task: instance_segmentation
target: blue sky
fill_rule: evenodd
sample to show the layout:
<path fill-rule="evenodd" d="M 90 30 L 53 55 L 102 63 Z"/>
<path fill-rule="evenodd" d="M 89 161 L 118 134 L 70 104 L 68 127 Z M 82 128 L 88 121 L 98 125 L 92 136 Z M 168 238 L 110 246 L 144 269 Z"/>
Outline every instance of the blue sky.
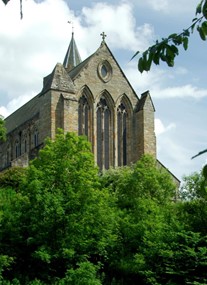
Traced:
<path fill-rule="evenodd" d="M 83 60 L 98 48 L 101 42 L 100 33 L 104 31 L 107 35 L 106 42 L 138 95 L 149 89 L 156 110 L 155 119 L 158 159 L 180 179 L 184 175 L 188 175 L 195 171 L 199 171 L 206 162 L 207 155 L 203 155 L 191 161 L 191 157 L 207 147 L 207 114 L 206 53 L 207 43 L 202 41 L 196 33 L 190 38 L 189 49 L 186 53 L 181 49 L 174 68 L 169 68 L 163 64 L 153 67 L 149 73 L 140 74 L 137 69 L 137 59 L 130 61 L 134 53 L 138 50 L 142 51 L 157 40 L 175 32 L 180 32 L 189 26 L 195 14 L 195 10 L 198 0 L 127 0 L 123 1 L 115 0 L 96 1 L 80 0 L 43 0 L 23 0 L 23 20 L 20 20 L 19 1 L 12 0 L 5 6 L 0 0 L 0 83 L 0 114 L 7 116 L 35 95 L 41 91 L 43 77 L 50 73 L 56 63 L 63 61 L 71 36 L 71 25 L 67 24 L 68 19 L 73 22 L 76 42 Z"/>

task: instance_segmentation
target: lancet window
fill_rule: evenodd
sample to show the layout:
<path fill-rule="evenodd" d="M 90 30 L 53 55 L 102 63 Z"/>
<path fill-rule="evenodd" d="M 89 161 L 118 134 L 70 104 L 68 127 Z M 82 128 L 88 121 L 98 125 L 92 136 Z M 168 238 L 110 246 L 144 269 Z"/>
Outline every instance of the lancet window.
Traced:
<path fill-rule="evenodd" d="M 11 152 L 10 145 L 7 146 L 6 157 L 6 165 L 10 165 L 9 164 L 11 160 Z"/>
<path fill-rule="evenodd" d="M 34 133 L 34 146 L 37 147 L 39 143 L 39 134 L 37 128 Z"/>
<path fill-rule="evenodd" d="M 128 160 L 127 153 L 127 147 L 129 147 L 127 144 L 127 137 L 129 130 L 129 115 L 125 104 L 123 103 L 125 102 L 121 102 L 117 109 L 117 136 L 118 144 L 117 142 L 118 154 L 118 166 L 127 165 L 127 158 Z"/>
<path fill-rule="evenodd" d="M 113 144 L 112 129 L 112 116 L 111 111 L 104 96 L 102 96 L 98 104 L 97 105 L 97 163 L 100 169 L 108 169 L 112 163 Z"/>
<path fill-rule="evenodd" d="M 16 140 L 15 143 L 15 157 L 18 158 L 16 157 L 20 156 L 21 152 L 21 147 L 20 149 L 21 146 L 19 140 Z"/>
<path fill-rule="evenodd" d="M 79 135 L 84 135 L 88 137 L 89 141 L 91 141 L 91 115 L 92 117 L 90 105 L 88 101 L 87 97 L 84 93 L 79 100 L 78 118 L 78 131 Z"/>

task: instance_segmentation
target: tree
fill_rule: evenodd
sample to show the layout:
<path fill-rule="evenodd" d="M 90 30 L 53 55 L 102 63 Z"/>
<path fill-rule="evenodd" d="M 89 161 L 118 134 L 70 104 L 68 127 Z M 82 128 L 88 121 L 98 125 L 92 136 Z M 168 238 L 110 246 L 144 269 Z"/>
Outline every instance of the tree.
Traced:
<path fill-rule="evenodd" d="M 0 142 L 3 141 L 7 140 L 6 139 L 6 131 L 5 124 L 4 120 L 0 117 Z"/>
<path fill-rule="evenodd" d="M 199 172 L 201 173 L 196 172 L 188 176 L 183 177 L 183 184 L 180 190 L 180 199 L 183 201 L 190 201 L 200 199 L 207 199 L 206 178 L 203 174 L 203 171 Z"/>
<path fill-rule="evenodd" d="M 78 278 L 89 278 L 93 284 L 100 284 L 99 277 L 97 272 L 101 266 L 108 258 L 107 253 L 108 249 L 113 246 L 116 239 L 116 222 L 113 211 L 113 199 L 108 193 L 107 189 L 100 190 L 98 170 L 94 165 L 94 161 L 90 145 L 84 138 L 71 133 L 65 135 L 59 131 L 55 141 L 48 140 L 44 148 L 40 152 L 38 157 L 31 164 L 26 172 L 26 176 L 19 185 L 18 190 L 7 187 L 0 191 L 3 195 L 0 201 L 4 206 L 1 215 L 1 226 L 0 231 L 1 243 L 0 256 L 7 258 L 4 265 L 2 275 L 4 280 L 10 281 L 16 278 L 22 284 L 29 284 L 36 279 L 45 284 L 79 284 L 88 284 L 83 282 L 76 282 Z M 11 258 L 10 264 L 5 263 Z"/>
<path fill-rule="evenodd" d="M 156 270 L 153 271 L 152 263 L 157 264 L 157 258 L 154 251 L 154 256 L 152 256 L 152 249 L 148 253 L 146 250 L 147 244 L 154 242 L 155 246 L 155 232 L 156 234 L 156 242 L 164 243 L 161 237 L 165 235 L 166 231 L 165 225 L 173 218 L 173 211 L 169 215 L 169 211 L 172 210 L 170 206 L 168 211 L 168 205 L 172 205 L 172 201 L 175 195 L 175 187 L 168 173 L 162 168 L 158 168 L 155 160 L 151 156 L 145 155 L 135 165 L 107 171 L 101 178 L 102 183 L 102 187 L 107 187 L 116 200 L 118 213 L 117 219 L 119 226 L 118 240 L 112 252 L 109 253 L 109 263 L 106 275 L 109 279 L 107 284 L 159 284 L 150 282 L 149 270 L 151 270 L 151 278 L 157 274 Z M 151 258 L 151 263 L 147 260 Z"/>
<path fill-rule="evenodd" d="M 188 28 L 184 29 L 181 33 L 174 33 L 170 35 L 166 38 L 164 38 L 160 41 L 157 40 L 155 44 L 151 46 L 141 54 L 138 50 L 131 59 L 139 55 L 138 65 L 138 69 L 141 73 L 144 71 L 150 71 L 152 63 L 159 65 L 161 61 L 166 62 L 168 66 L 173 67 L 174 65 L 174 61 L 175 57 L 179 55 L 179 51 L 178 47 L 183 45 L 184 50 L 188 50 L 188 44 L 190 36 L 196 29 L 199 34 L 201 39 L 205 41 L 207 38 L 207 0 L 201 0 L 197 6 L 196 11 L 196 17 L 192 20 L 192 24 Z"/>

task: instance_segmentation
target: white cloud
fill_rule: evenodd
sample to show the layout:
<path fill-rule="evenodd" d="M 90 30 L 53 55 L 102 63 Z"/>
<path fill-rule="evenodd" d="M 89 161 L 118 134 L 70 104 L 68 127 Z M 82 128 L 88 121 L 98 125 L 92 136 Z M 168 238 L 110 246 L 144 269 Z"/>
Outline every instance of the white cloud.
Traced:
<path fill-rule="evenodd" d="M 171 123 L 167 126 L 165 126 L 161 120 L 157 118 L 155 120 L 155 130 L 156 136 L 158 136 L 171 130 L 175 128 L 176 128 L 176 124 L 175 123 Z"/>
<path fill-rule="evenodd" d="M 154 31 L 151 25 L 146 23 L 141 26 L 137 26 L 135 18 L 133 14 L 133 8 L 130 3 L 122 2 L 117 5 L 107 4 L 102 2 L 94 4 L 91 8 L 85 7 L 82 9 L 81 20 L 87 27 L 88 33 L 84 33 L 88 40 L 88 44 L 90 43 L 94 46 L 94 38 L 97 41 L 101 41 L 97 37 L 100 33 L 101 30 L 108 34 L 107 41 L 112 48 L 127 49 L 133 51 L 139 49 L 143 50 L 148 46 L 150 41 L 154 38 Z M 86 38 L 84 42 L 87 42 Z"/>
<path fill-rule="evenodd" d="M 188 145 L 185 141 L 185 144 L 179 141 L 179 137 L 177 138 L 171 134 L 170 133 L 166 133 L 162 136 L 157 137 L 157 156 L 160 161 L 176 176 L 181 180 L 184 175 L 186 176 L 190 175 L 194 172 L 199 172 L 202 168 L 205 163 L 206 159 L 206 156 L 201 156 L 192 160 L 191 158 L 192 156 L 195 152 L 192 148 L 192 146 Z"/>
<path fill-rule="evenodd" d="M 0 18 L 0 38 L 1 42 L 0 51 L 0 57 L 1 67 L 0 71 L 1 85 L 1 89 L 6 91 L 9 98 L 21 96 L 25 92 L 29 92 L 33 91 L 40 92 L 42 77 L 48 74 L 53 68 L 57 61 L 62 61 L 69 39 L 67 39 L 65 35 L 69 34 L 69 28 L 67 24 L 67 20 L 72 13 L 68 9 L 64 1 L 55 1 L 49 0 L 45 1 L 40 4 L 37 4 L 31 0 L 24 1 L 24 16 L 23 20 L 20 20 L 19 9 L 19 1 L 12 1 L 8 3 L 6 7 L 2 7 L 4 10 L 3 17 Z"/>
<path fill-rule="evenodd" d="M 36 3 L 32 0 L 28 0 L 23 3 L 23 11 L 24 15 L 23 20 L 20 20 L 19 8 L 19 1 L 11 1 L 5 6 L 0 0 L 0 7 L 3 11 L 0 20 L 0 38 L 1 42 L 0 51 L 0 57 L 1 67 L 0 72 L 1 84 L 0 88 L 5 100 L 6 95 L 8 100 L 13 100 L 10 105 L 4 106 L 0 103 L 2 112 L 8 114 L 14 109 L 11 105 L 19 107 L 17 102 L 21 102 L 22 94 L 26 94 L 30 98 L 32 94 L 36 94 L 40 92 L 42 88 L 42 78 L 51 72 L 57 62 L 62 62 L 70 40 L 71 34 L 71 26 L 67 24 L 68 20 L 72 21 L 75 28 L 75 35 L 78 46 L 83 59 L 92 53 L 99 45 L 101 41 L 100 33 L 103 31 L 108 34 L 107 42 L 112 49 L 127 49 L 134 52 L 137 48 L 144 49 L 153 37 L 153 29 L 151 25 L 145 24 L 137 27 L 132 5 L 126 2 L 122 2 L 116 5 L 104 3 L 96 3 L 90 8 L 83 7 L 82 11 L 77 16 L 69 8 L 65 1 L 46 0 L 40 3 Z"/>
<path fill-rule="evenodd" d="M 201 99 L 207 96 L 207 89 L 195 86 L 191 84 L 182 84 L 178 85 L 176 84 L 177 76 L 181 79 L 181 77 L 186 75 L 188 72 L 186 68 L 182 67 L 177 67 L 168 71 L 161 68 L 161 67 L 157 68 L 153 68 L 149 73 L 145 72 L 140 74 L 137 69 L 134 62 L 130 62 L 125 70 L 126 74 L 133 86 L 138 93 L 139 94 L 146 90 L 150 90 L 150 92 L 153 98 L 165 99 L 172 98 L 188 98 Z"/>
<path fill-rule="evenodd" d="M 135 0 L 132 1 L 139 6 L 145 6 L 149 8 L 158 12 L 163 12 L 166 14 L 172 14 L 176 12 L 178 15 L 181 14 L 185 15 L 187 13 L 191 13 L 192 15 L 192 17 L 195 13 L 196 7 L 198 3 L 198 1 L 196 0 L 191 0 L 189 4 L 189 0 L 173 0 L 175 1 L 169 0 L 146 0 L 139 3 Z"/>
<path fill-rule="evenodd" d="M 168 0 L 148 0 L 149 4 L 151 5 L 154 10 L 161 11 L 165 11 L 169 9 L 169 5 Z"/>
<path fill-rule="evenodd" d="M 6 106 L 0 106 L 0 114 L 5 117 L 9 116 L 12 113 L 17 109 L 19 108 L 35 96 L 36 94 L 31 92 L 30 94 L 23 94 L 20 96 L 11 100 Z"/>
<path fill-rule="evenodd" d="M 207 97 L 207 89 L 202 89 L 195 86 L 190 85 L 192 84 L 187 84 L 187 85 L 171 87 L 160 89 L 162 88 L 152 88 L 152 92 L 154 97 L 159 98 L 165 99 L 168 98 L 189 98 L 200 99 L 206 97 Z"/>

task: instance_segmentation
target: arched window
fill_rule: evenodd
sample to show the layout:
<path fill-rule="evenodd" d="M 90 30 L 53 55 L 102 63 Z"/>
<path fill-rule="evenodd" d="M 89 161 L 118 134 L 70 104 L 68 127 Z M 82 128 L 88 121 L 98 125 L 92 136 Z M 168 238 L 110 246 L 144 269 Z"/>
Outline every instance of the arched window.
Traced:
<path fill-rule="evenodd" d="M 28 149 L 28 140 L 27 131 L 24 131 L 23 142 L 23 146 L 22 146 L 24 154 L 25 153 L 26 153 Z"/>
<path fill-rule="evenodd" d="M 97 163 L 100 169 L 108 169 L 113 163 L 113 145 L 112 124 L 112 116 L 111 111 L 104 96 L 103 95 L 100 99 L 99 103 L 97 105 Z"/>
<path fill-rule="evenodd" d="M 11 150 L 10 146 L 7 146 L 6 159 L 6 165 L 9 165 L 11 160 Z"/>
<path fill-rule="evenodd" d="M 16 140 L 15 143 L 15 156 L 16 158 L 20 156 L 20 144 L 19 140 Z"/>
<path fill-rule="evenodd" d="M 82 95 L 79 101 L 79 131 L 79 135 L 83 135 L 88 136 L 89 122 L 89 105 L 87 99 L 85 95 Z"/>
<path fill-rule="evenodd" d="M 91 143 L 92 141 L 92 108 L 89 102 L 88 96 L 84 93 L 83 94 L 79 99 L 78 116 L 78 134 L 81 135 L 85 135 Z"/>
<path fill-rule="evenodd" d="M 117 109 L 117 141 L 118 161 L 118 166 L 128 165 L 128 161 L 131 161 L 132 143 L 132 131 L 131 127 L 132 121 L 132 107 L 130 102 L 127 96 L 125 95 L 124 95 L 121 100 L 119 105 Z"/>
<path fill-rule="evenodd" d="M 25 137 L 24 144 L 24 151 L 26 154 L 27 150 L 27 139 Z"/>
<path fill-rule="evenodd" d="M 39 143 L 39 134 L 37 128 L 34 133 L 34 147 L 37 147 Z"/>

